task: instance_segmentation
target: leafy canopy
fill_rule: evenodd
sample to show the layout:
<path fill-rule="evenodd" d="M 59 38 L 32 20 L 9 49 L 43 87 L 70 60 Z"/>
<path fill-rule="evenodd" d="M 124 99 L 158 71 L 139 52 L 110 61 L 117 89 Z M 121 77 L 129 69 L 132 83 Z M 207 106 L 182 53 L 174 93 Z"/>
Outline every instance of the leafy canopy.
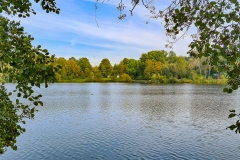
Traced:
<path fill-rule="evenodd" d="M 8 15 L 12 16 L 17 15 L 24 18 L 29 17 L 31 13 L 36 14 L 32 7 L 30 0 L 1 0 L 0 3 L 0 73 L 1 77 L 0 94 L 0 153 L 4 153 L 7 147 L 11 147 L 13 150 L 17 150 L 16 141 L 16 137 L 26 130 L 20 126 L 21 123 L 25 124 L 25 118 L 32 119 L 36 110 L 34 106 L 43 105 L 43 103 L 40 99 L 41 95 L 35 95 L 33 88 L 35 86 L 40 88 L 40 83 L 45 83 L 45 88 L 50 83 L 55 81 L 55 73 L 58 68 L 53 66 L 54 56 L 50 56 L 48 51 L 46 49 L 42 49 L 40 45 L 36 47 L 32 46 L 31 42 L 32 42 L 34 38 L 24 32 L 24 28 L 20 26 L 20 22 L 16 22 L 5 17 L 2 15 Z M 59 13 L 60 9 L 57 8 L 54 0 L 35 0 L 36 3 L 40 2 L 42 8 L 48 12 L 54 12 Z M 11 91 L 7 90 L 4 82 L 14 82 L 16 85 L 15 90 Z M 14 93 L 15 100 L 9 97 Z"/>
<path fill-rule="evenodd" d="M 108 77 L 111 73 L 113 68 L 110 62 L 107 58 L 103 58 L 105 59 L 102 59 L 101 63 L 99 65 L 99 69 L 104 77 Z"/>

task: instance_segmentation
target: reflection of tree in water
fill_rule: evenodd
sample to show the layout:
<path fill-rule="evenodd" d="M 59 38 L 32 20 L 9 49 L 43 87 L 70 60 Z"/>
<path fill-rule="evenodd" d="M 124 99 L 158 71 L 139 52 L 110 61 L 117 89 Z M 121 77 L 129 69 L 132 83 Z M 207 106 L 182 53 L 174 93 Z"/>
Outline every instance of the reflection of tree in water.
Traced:
<path fill-rule="evenodd" d="M 129 116 L 132 114 L 135 114 L 139 112 L 138 110 L 139 102 L 139 89 L 142 87 L 138 84 L 121 84 L 119 88 L 118 89 L 116 97 L 116 101 L 113 103 L 117 103 L 115 104 L 120 107 L 120 110 Z"/>
<path fill-rule="evenodd" d="M 100 84 L 102 85 L 94 95 L 94 98 L 91 100 L 94 101 L 96 104 L 96 106 L 99 106 L 102 112 L 107 112 L 111 107 L 113 102 L 112 95 L 114 91 L 112 89 L 112 84 Z"/>
<path fill-rule="evenodd" d="M 184 85 L 165 85 L 161 86 L 153 86 L 145 88 L 142 88 L 141 93 L 140 91 L 141 97 L 140 99 L 141 103 L 140 110 L 145 116 L 145 117 L 161 119 L 165 119 L 169 121 L 174 121 L 175 119 L 179 119 L 179 118 L 188 116 L 189 110 L 189 102 L 187 97 L 185 96 L 188 96 L 188 91 L 185 90 Z"/>

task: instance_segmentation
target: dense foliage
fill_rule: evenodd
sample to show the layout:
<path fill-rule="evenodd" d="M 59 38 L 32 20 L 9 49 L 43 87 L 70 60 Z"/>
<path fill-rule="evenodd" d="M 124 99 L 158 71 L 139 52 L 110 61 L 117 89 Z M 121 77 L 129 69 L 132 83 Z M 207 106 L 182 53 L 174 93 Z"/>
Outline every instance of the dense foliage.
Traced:
<path fill-rule="evenodd" d="M 56 73 L 56 78 L 58 82 L 96 82 L 109 81 L 116 82 L 114 81 L 130 82 L 133 80 L 137 82 L 145 80 L 141 82 L 156 83 L 192 83 L 227 84 L 226 72 L 218 72 L 215 66 L 212 66 L 208 64 L 203 65 L 202 62 L 206 61 L 206 58 L 202 57 L 203 58 L 177 56 L 175 52 L 172 51 L 168 52 L 161 50 L 162 51 L 155 50 L 147 53 L 143 53 L 138 60 L 130 58 L 131 59 L 125 58 L 117 64 L 112 65 L 108 59 L 104 58 L 98 66 L 91 67 L 93 66 L 89 62 L 89 60 L 85 57 L 81 58 L 77 61 L 73 56 L 67 60 L 64 58 L 56 58 L 54 65 L 59 65 L 63 68 Z M 83 58 L 85 62 L 83 66 Z"/>
<path fill-rule="evenodd" d="M 3 153 L 7 147 L 11 147 L 13 150 L 17 150 L 16 141 L 16 137 L 26 130 L 20 126 L 25 123 L 25 118 L 33 118 L 36 110 L 34 106 L 43 105 L 42 101 L 40 99 L 41 95 L 35 95 L 33 88 L 34 86 L 39 87 L 43 82 L 47 88 L 49 82 L 54 82 L 56 78 L 55 74 L 58 68 L 53 66 L 54 56 L 49 56 L 47 49 L 41 49 L 41 46 L 34 47 L 31 43 L 34 38 L 24 32 L 24 28 L 20 26 L 20 22 L 16 22 L 0 15 L 0 79 L 1 83 L 0 88 L 0 153 Z M 0 14 L 4 13 L 4 15 L 17 15 L 24 18 L 29 17 L 31 13 L 35 14 L 30 1 L 28 0 L 0 0 Z M 42 8 L 48 12 L 52 11 L 58 13 L 59 9 L 56 8 L 54 0 L 42 0 L 41 3 Z M 14 91 L 7 90 L 6 86 L 4 82 L 12 82 L 16 84 Z M 35 2 L 39 2 L 39 0 L 35 0 Z"/>

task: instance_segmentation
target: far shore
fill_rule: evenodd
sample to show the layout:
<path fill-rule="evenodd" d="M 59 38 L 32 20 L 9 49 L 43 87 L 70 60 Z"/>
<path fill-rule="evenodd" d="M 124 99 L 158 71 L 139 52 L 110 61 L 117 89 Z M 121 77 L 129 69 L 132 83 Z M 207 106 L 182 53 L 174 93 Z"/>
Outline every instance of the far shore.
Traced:
<path fill-rule="evenodd" d="M 188 79 L 178 79 L 174 78 L 174 80 L 168 79 L 163 82 L 158 81 L 154 80 L 138 80 L 124 81 L 120 78 L 113 80 L 110 78 L 104 78 L 100 81 L 87 81 L 87 79 L 78 79 L 66 80 L 55 82 L 56 83 L 134 83 L 151 84 L 181 84 L 185 83 L 194 84 L 213 84 L 226 85 L 227 83 L 227 79 L 203 79 L 192 81 L 194 80 Z"/>

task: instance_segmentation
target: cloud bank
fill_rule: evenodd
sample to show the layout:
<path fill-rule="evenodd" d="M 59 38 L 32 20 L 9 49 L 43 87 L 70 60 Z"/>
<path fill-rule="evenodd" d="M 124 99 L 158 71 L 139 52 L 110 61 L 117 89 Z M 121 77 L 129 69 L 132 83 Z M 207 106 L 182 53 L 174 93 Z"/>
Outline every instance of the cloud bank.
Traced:
<path fill-rule="evenodd" d="M 152 50 L 165 50 L 169 51 L 170 49 L 165 48 L 167 40 L 162 22 L 162 20 L 150 20 L 150 24 L 146 24 L 148 11 L 142 6 L 138 6 L 134 11 L 134 15 L 130 16 L 127 12 L 131 8 L 131 4 L 126 2 L 127 7 L 125 12 L 128 14 L 126 19 L 122 20 L 118 20 L 118 12 L 116 8 L 118 0 L 112 0 L 104 4 L 99 4 L 96 14 L 94 8 L 95 0 L 87 0 L 83 1 L 73 0 L 66 1 L 62 0 L 58 0 L 56 5 L 61 8 L 59 16 L 53 13 L 46 14 L 37 4 L 33 5 L 38 15 L 33 15 L 29 18 L 23 19 L 19 19 L 27 32 L 35 37 L 34 44 L 36 45 L 40 44 L 58 57 L 63 57 L 67 58 L 74 57 L 76 58 L 87 57 L 93 65 L 98 65 L 103 58 L 108 58 L 113 64 L 118 62 L 124 58 L 133 58 L 138 59 L 142 54 Z M 176 43 L 173 49 L 178 55 L 187 55 L 188 45 L 192 40 L 188 37 L 187 38 Z M 166 6 L 166 2 L 161 4 L 155 4 L 159 7 L 162 8 Z M 97 21 L 96 24 L 95 17 Z"/>

